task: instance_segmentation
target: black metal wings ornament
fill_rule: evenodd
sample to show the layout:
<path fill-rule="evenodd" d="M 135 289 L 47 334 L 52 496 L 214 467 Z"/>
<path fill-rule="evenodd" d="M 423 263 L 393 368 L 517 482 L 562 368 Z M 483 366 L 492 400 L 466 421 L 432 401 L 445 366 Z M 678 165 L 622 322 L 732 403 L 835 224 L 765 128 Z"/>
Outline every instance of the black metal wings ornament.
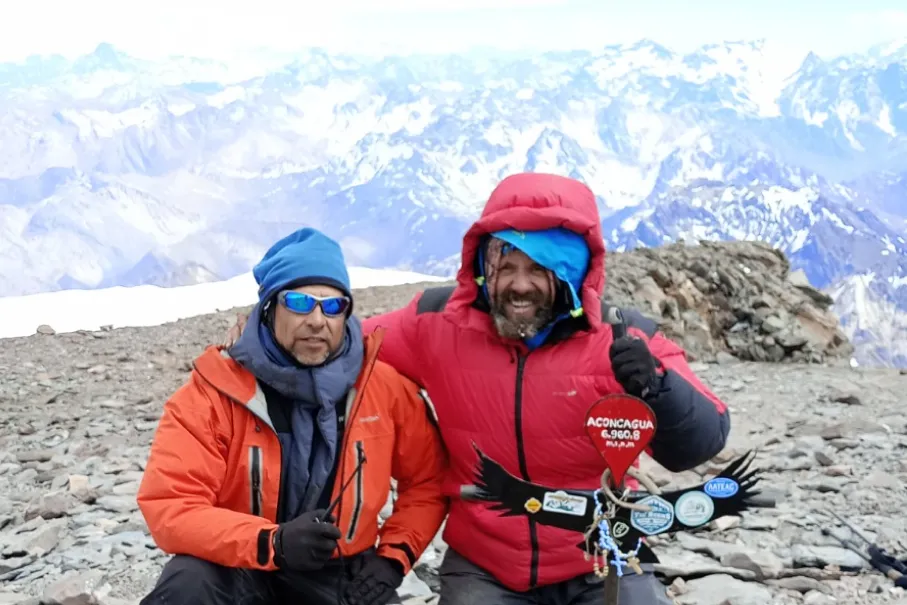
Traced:
<path fill-rule="evenodd" d="M 716 477 L 693 487 L 656 494 L 637 491 L 629 494 L 625 501 L 649 506 L 648 512 L 619 507 L 609 523 L 611 536 L 620 548 L 634 547 L 640 538 L 700 527 L 715 519 L 740 513 L 754 507 L 774 506 L 771 501 L 760 497 L 761 493 L 754 488 L 760 480 L 759 469 L 750 469 L 755 453 L 749 451 L 731 462 Z M 462 487 L 461 498 L 486 502 L 503 516 L 528 516 L 540 524 L 585 534 L 594 523 L 597 506 L 609 504 L 602 491 L 580 491 L 541 485 L 522 480 L 507 471 L 473 444 L 479 458 L 476 468 L 474 484 Z M 639 552 L 640 563 L 655 563 L 659 560 L 644 543 Z M 585 539 L 577 546 L 592 555 L 587 545 L 597 543 L 599 530 L 595 528 L 588 543 Z"/>

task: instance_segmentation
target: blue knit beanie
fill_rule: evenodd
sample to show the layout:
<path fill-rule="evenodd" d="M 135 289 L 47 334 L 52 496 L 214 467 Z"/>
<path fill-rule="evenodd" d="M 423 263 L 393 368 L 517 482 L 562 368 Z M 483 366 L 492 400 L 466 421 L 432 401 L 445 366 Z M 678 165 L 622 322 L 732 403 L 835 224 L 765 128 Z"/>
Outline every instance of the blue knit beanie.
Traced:
<path fill-rule="evenodd" d="M 350 280 L 341 248 L 337 242 L 315 229 L 309 227 L 300 229 L 276 242 L 253 269 L 253 275 L 259 286 L 259 300 L 264 301 L 283 289 L 315 284 L 326 285 L 336 287 L 352 299 Z"/>

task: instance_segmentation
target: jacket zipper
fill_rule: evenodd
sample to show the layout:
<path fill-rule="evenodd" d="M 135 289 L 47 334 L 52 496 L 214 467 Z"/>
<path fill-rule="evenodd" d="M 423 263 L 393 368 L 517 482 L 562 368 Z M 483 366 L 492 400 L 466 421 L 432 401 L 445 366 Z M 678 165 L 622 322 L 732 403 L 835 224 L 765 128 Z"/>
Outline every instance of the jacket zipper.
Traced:
<path fill-rule="evenodd" d="M 256 430 L 258 430 L 260 423 L 266 425 L 272 432 L 277 440 L 281 463 L 280 468 L 280 478 L 278 482 L 278 496 L 277 523 L 282 522 L 282 510 L 285 506 L 285 501 L 284 487 L 286 470 L 283 464 L 283 448 L 276 430 L 268 417 L 263 417 L 254 411 L 249 409 L 244 403 L 221 389 L 211 381 L 193 364 L 195 370 L 202 379 L 209 383 L 212 387 L 239 406 L 244 408 L 256 418 Z M 262 530 L 258 533 L 256 560 L 261 565 L 266 565 L 270 559 L 274 533 L 269 530 Z M 261 489 L 260 456 L 260 448 L 256 448 L 259 452 L 258 493 L 258 507 L 262 506 L 260 494 Z M 254 507 L 255 498 L 253 493 L 250 504 Z"/>
<path fill-rule="evenodd" d="M 278 437 L 281 465 L 281 472 L 278 487 L 278 499 L 276 517 L 277 524 L 285 521 L 286 513 L 286 493 L 285 487 L 288 470 L 283 464 L 283 445 Z"/>
<path fill-rule="evenodd" d="M 517 352 L 517 365 L 515 395 L 515 433 L 519 466 L 522 479 L 528 482 L 531 481 L 528 471 L 523 438 L 522 423 L 523 416 L 522 409 L 522 398 L 523 376 L 526 361 L 526 357 Z M 529 527 L 531 554 L 529 585 L 532 589 L 538 584 L 539 547 L 536 522 L 531 516 L 527 516 Z"/>
<path fill-rule="evenodd" d="M 355 443 L 358 470 L 355 482 L 353 511 L 352 512 L 348 532 L 346 538 L 347 543 L 351 543 L 354 538 L 363 505 L 364 477 L 365 466 L 362 462 L 364 457 L 364 442 L 358 439 Z"/>
<path fill-rule="evenodd" d="M 364 370 L 364 377 L 358 390 L 358 395 L 354 393 L 351 398 L 344 414 L 346 425 L 340 451 L 344 452 L 349 441 L 352 430 L 353 419 L 356 415 L 365 395 L 365 390 L 371 376 L 377 357 L 377 353 L 375 356 Z M 346 457 L 344 454 L 341 458 L 336 481 L 341 481 L 341 485 L 344 480 L 346 463 Z M 339 523 L 342 518 L 344 499 L 341 494 L 337 507 L 337 512 L 335 516 Z M 360 400 L 353 406 L 357 396 Z"/>
<path fill-rule="evenodd" d="M 261 500 L 261 448 L 257 446 L 250 446 L 249 450 L 250 468 L 251 501 L 250 504 L 251 514 L 257 516 L 261 516 L 262 501 Z"/>
<path fill-rule="evenodd" d="M 277 522 L 280 523 L 285 512 L 285 491 L 284 487 L 286 470 L 281 463 L 281 476 L 278 486 Z M 359 391 L 364 395 L 364 391 L 368 383 L 377 360 L 377 351 L 371 360 L 363 370 L 364 374 Z M 358 521 L 358 517 L 361 512 L 362 473 L 364 469 L 360 468 L 360 475 L 357 482 L 357 498 L 358 504 L 354 511 L 355 517 L 354 522 Z M 243 402 L 230 395 L 219 388 L 199 371 L 200 376 L 214 388 L 238 405 L 247 409 Z M 280 459 L 283 460 L 283 448 L 276 431 L 270 423 L 253 412 L 251 413 L 268 425 L 277 439 L 281 455 Z M 361 403 L 361 398 L 357 405 L 345 414 L 347 422 L 351 424 L 351 420 L 355 415 Z M 259 535 L 259 547 L 258 560 L 263 566 L 268 560 L 262 557 L 264 548 Z M 344 455 L 341 460 L 337 475 L 337 480 L 342 480 L 346 459 Z M 341 520 L 343 505 L 343 498 L 341 497 L 337 507 L 336 519 Z M 357 449 L 360 461 L 364 453 L 362 442 L 357 440 Z M 346 429 L 341 445 L 344 449 L 351 432 Z M 351 527 L 349 535 L 353 535 L 355 528 L 355 523 Z"/>

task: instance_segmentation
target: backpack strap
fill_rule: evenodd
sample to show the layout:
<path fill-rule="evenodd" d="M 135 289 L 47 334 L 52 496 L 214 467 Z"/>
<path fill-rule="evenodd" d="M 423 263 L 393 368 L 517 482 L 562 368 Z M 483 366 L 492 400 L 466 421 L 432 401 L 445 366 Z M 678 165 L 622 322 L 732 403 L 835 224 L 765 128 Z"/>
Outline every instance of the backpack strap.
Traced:
<path fill-rule="evenodd" d="M 441 312 L 445 307 L 454 290 L 454 286 L 439 286 L 425 289 L 417 304 L 416 315 L 428 312 Z"/>

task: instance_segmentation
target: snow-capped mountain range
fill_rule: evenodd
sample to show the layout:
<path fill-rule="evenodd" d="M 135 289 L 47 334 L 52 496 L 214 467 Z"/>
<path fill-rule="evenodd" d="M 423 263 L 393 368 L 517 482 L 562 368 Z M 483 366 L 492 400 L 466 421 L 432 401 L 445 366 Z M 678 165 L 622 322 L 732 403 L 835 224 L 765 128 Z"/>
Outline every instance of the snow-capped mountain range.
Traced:
<path fill-rule="evenodd" d="M 834 292 L 845 329 L 859 341 L 858 359 L 869 364 L 907 364 L 907 312 L 907 42 L 832 60 L 796 55 L 757 41 L 705 46 L 691 54 L 679 54 L 645 39 L 632 45 L 527 56 L 416 56 L 367 59 L 309 51 L 287 63 L 255 58 L 229 64 L 183 56 L 157 63 L 131 57 L 106 44 L 72 62 L 61 57 L 33 57 L 23 64 L 0 64 L 0 297 L 61 289 L 147 284 L 178 285 L 227 279 L 247 271 L 272 241 L 299 225 L 315 225 L 341 240 L 353 265 L 404 269 L 445 276 L 454 270 L 462 234 L 498 181 L 517 171 L 547 171 L 581 178 L 598 194 L 607 244 L 617 250 L 683 239 L 761 239 L 781 247 L 818 287 Z"/>

